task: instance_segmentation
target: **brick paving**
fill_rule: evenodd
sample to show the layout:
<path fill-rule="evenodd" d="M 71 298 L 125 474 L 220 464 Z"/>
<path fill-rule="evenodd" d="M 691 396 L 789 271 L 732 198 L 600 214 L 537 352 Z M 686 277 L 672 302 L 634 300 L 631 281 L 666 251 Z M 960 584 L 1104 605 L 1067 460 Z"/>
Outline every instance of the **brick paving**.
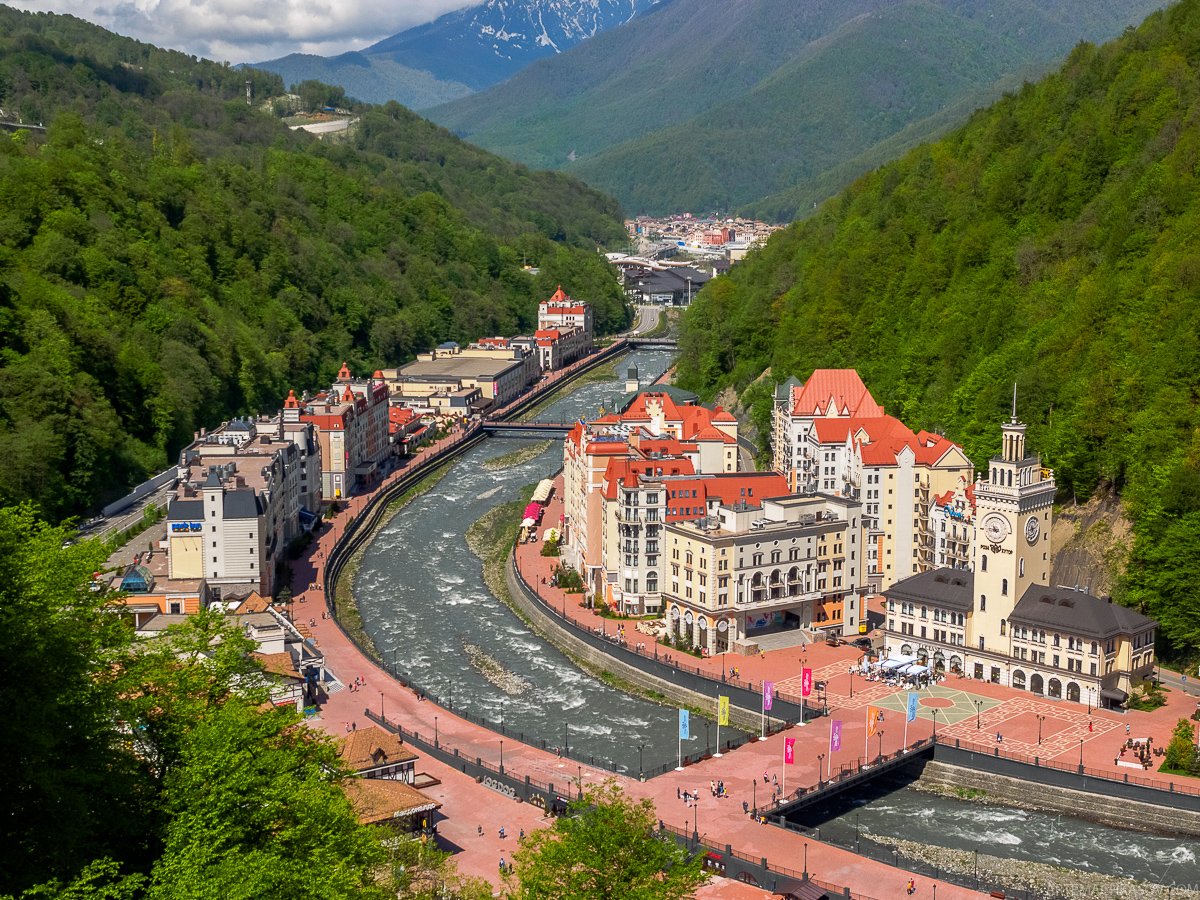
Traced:
<path fill-rule="evenodd" d="M 617 776 L 617 780 L 631 796 L 652 798 L 662 820 L 678 828 L 695 827 L 707 843 L 767 858 L 771 863 L 800 871 L 807 842 L 808 870 L 823 881 L 848 886 L 856 894 L 878 899 L 900 896 L 910 874 L 774 827 L 758 825 L 742 813 L 742 804 L 766 803 L 772 788 L 761 781 L 763 771 L 783 781 L 789 790 L 816 783 L 818 770 L 899 749 L 905 738 L 902 691 L 846 672 L 860 654 L 852 648 L 817 644 L 755 656 L 702 659 L 682 655 L 681 662 L 715 676 L 736 666 L 741 681 L 759 685 L 765 679 L 796 691 L 801 664 L 814 668 L 817 680 L 825 680 L 831 716 L 785 732 L 797 740 L 796 764 L 783 771 L 783 733 L 645 783 Z M 1004 749 L 1064 762 L 1077 762 L 1082 737 L 1085 765 L 1125 774 L 1112 763 L 1128 722 L 1135 737 L 1153 736 L 1164 744 L 1176 719 L 1194 710 L 1194 699 L 1172 691 L 1167 706 L 1151 714 L 1080 710 L 1075 704 L 1048 702 L 1014 690 L 954 677 L 922 693 L 922 714 L 907 728 L 909 744 L 932 733 L 935 708 L 939 736 L 994 742 L 994 728 L 1003 734 Z M 294 566 L 295 619 L 316 621 L 312 630 L 331 670 L 345 683 L 363 676 L 365 687 L 338 691 L 321 704 L 318 726 L 334 736 L 345 733 L 347 722 L 366 726 L 363 710 L 367 705 L 408 729 L 459 747 L 493 765 L 499 764 L 502 737 L 417 697 L 364 657 L 331 619 L 323 619 L 324 593 L 308 587 L 321 581 L 320 570 L 348 515 L 359 516 L 370 495 L 362 494 L 342 503 L 346 508 Z M 427 792 L 444 804 L 439 822 L 439 843 L 454 854 L 460 871 L 485 878 L 499 886 L 498 860 L 510 858 L 519 829 L 531 831 L 547 824 L 538 808 L 507 799 L 439 761 L 423 755 L 417 768 L 442 780 Z M 582 624 L 614 634 L 623 623 L 630 644 L 645 640 L 649 656 L 656 652 L 650 638 L 635 631 L 632 622 L 604 619 L 579 606 L 579 598 L 541 585 L 538 573 L 548 574 L 556 560 L 540 557 L 540 543 L 518 547 L 519 563 L 530 584 L 536 583 L 548 602 Z M 506 771 L 559 785 L 582 776 L 584 784 L 609 776 L 511 740 L 503 750 Z M 707 900 L 741 900 L 766 894 L 720 878 L 698 896 Z M 866 740 L 865 705 L 875 703 L 889 711 L 880 734 Z M 829 759 L 830 721 L 843 720 L 843 750 Z M 938 882 L 938 894 L 947 900 L 979 896 L 973 891 Z M 683 788 L 700 794 L 699 806 L 690 809 L 676 796 Z M 554 523 L 562 513 L 557 490 L 543 521 Z M 459 431 L 426 452 L 438 455 L 465 435 Z M 729 798 L 712 798 L 707 783 L 724 780 Z M 934 881 L 918 876 L 916 897 L 930 897 Z M 984 702 L 978 731 L 974 723 L 975 699 Z M 1043 716 L 1041 746 L 1037 741 L 1038 715 Z M 388 474 L 384 486 L 405 471 Z M 509 837 L 498 837 L 501 824 Z"/>

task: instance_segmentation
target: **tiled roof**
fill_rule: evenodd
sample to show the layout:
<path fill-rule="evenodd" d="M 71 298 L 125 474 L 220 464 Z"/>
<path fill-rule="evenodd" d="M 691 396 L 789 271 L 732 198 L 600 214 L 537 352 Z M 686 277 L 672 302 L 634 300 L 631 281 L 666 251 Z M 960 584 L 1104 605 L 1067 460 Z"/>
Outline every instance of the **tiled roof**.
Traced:
<path fill-rule="evenodd" d="M 354 731 L 338 741 L 338 757 L 355 771 L 359 772 L 387 765 L 393 765 L 403 761 L 416 759 L 417 755 L 405 746 L 397 735 L 391 734 L 375 725 Z"/>
<path fill-rule="evenodd" d="M 261 662 L 268 673 L 278 676 L 302 681 L 302 676 L 296 671 L 294 663 L 289 653 L 283 652 L 266 654 L 257 652 L 251 652 L 251 656 Z"/>
<path fill-rule="evenodd" d="M 1102 639 L 1122 634 L 1134 634 L 1156 625 L 1156 621 L 1133 610 L 1083 592 L 1034 584 L 1029 587 L 1014 608 L 1009 618 L 1010 622 L 1028 623 L 1069 633 Z"/>
<path fill-rule="evenodd" d="M 439 803 L 405 782 L 387 779 L 353 777 L 343 780 L 343 788 L 361 824 L 373 824 L 392 820 L 396 817 L 430 812 L 441 807 Z"/>
<path fill-rule="evenodd" d="M 885 413 L 883 407 L 877 404 L 855 369 L 816 369 L 802 387 L 794 387 L 792 391 L 793 405 L 792 414 L 799 416 L 827 416 L 832 402 L 835 415 L 881 416 Z"/>
<path fill-rule="evenodd" d="M 883 593 L 887 598 L 928 604 L 965 612 L 973 609 L 973 572 L 958 569 L 942 568 L 924 572 L 901 580 Z"/>

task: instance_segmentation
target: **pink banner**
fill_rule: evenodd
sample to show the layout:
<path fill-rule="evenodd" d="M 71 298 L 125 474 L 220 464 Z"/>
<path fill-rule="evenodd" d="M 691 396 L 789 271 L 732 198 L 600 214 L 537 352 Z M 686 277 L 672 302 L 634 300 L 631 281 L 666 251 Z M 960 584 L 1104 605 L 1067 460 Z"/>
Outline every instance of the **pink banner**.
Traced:
<path fill-rule="evenodd" d="M 794 764 L 794 756 L 795 752 L 794 748 L 795 742 L 795 738 L 786 738 L 785 742 L 784 763 L 788 765 Z"/>
<path fill-rule="evenodd" d="M 837 752 L 841 750 L 842 721 L 833 721 L 832 724 L 830 742 L 830 752 Z"/>
<path fill-rule="evenodd" d="M 774 689 L 774 683 L 765 681 L 763 683 L 763 709 L 769 712 L 772 708 Z"/>
<path fill-rule="evenodd" d="M 810 696 L 812 689 L 812 670 L 807 668 L 802 669 L 802 697 L 806 698 Z"/>

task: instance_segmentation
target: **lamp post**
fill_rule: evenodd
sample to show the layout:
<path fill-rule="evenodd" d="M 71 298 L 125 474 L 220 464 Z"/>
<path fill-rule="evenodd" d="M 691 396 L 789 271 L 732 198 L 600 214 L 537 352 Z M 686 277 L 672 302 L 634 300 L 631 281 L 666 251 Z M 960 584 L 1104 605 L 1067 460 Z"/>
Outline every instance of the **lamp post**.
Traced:
<path fill-rule="evenodd" d="M 435 718 L 435 748 L 439 747 L 438 740 L 438 718 L 435 714 L 434 720 Z"/>
<path fill-rule="evenodd" d="M 883 730 L 880 730 L 877 734 L 879 739 L 878 746 L 877 760 L 877 764 L 881 761 L 882 753 L 882 742 Z"/>
<path fill-rule="evenodd" d="M 642 756 L 645 744 L 641 744 L 643 745 L 638 745 L 639 755 L 639 780 L 643 780 L 644 778 L 643 756 Z"/>
<path fill-rule="evenodd" d="M 1080 760 L 1079 764 L 1081 774 L 1083 769 L 1083 749 L 1084 739 L 1080 737 L 1079 741 L 1080 747 Z"/>
<path fill-rule="evenodd" d="M 756 794 L 757 778 L 752 780 L 752 810 L 754 815 L 756 816 L 757 810 Z"/>
<path fill-rule="evenodd" d="M 385 721 L 384 710 L 384 694 L 382 690 L 380 690 L 381 706 L 381 720 Z"/>
<path fill-rule="evenodd" d="M 808 876 L 807 867 L 807 844 L 805 841 L 804 846 L 804 877 L 807 881 Z"/>
<path fill-rule="evenodd" d="M 501 738 L 500 743 L 500 772 L 502 775 L 504 771 L 503 760 L 503 741 Z"/>
<path fill-rule="evenodd" d="M 980 719 L 981 705 L 982 701 L 978 700 L 973 700 L 973 701 L 977 708 L 977 731 L 979 731 L 981 727 L 980 723 Z"/>
<path fill-rule="evenodd" d="M 564 722 L 564 747 L 563 754 L 569 756 L 568 729 L 567 723 Z"/>
<path fill-rule="evenodd" d="M 1036 717 L 1039 723 L 1039 732 L 1038 741 L 1039 747 L 1042 743 L 1042 724 L 1046 716 L 1038 714 Z"/>
<path fill-rule="evenodd" d="M 818 754 L 818 789 L 823 785 L 823 761 L 826 754 Z"/>
<path fill-rule="evenodd" d="M 850 677 L 850 681 L 849 696 L 852 700 L 853 696 L 853 669 L 851 668 L 849 673 Z"/>
<path fill-rule="evenodd" d="M 698 811 L 699 799 L 697 795 L 697 799 L 693 802 L 694 814 L 694 822 L 693 841 L 698 842 L 699 838 L 698 831 Z"/>

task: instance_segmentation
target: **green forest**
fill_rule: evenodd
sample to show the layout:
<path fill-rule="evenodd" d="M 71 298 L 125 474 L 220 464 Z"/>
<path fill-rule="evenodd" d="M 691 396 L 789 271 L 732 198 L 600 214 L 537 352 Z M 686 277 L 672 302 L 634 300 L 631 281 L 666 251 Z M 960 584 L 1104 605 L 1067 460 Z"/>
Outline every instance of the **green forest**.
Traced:
<path fill-rule="evenodd" d="M 0 131 L 0 502 L 34 501 L 51 521 L 80 514 L 166 466 L 195 430 L 232 416 L 274 411 L 289 391 L 326 386 L 344 360 L 359 374 L 403 362 L 438 342 L 517 332 L 534 326 L 537 305 L 561 284 L 570 295 L 593 304 L 599 333 L 622 329 L 631 316 L 613 272 L 596 248 L 625 237 L 615 201 L 560 173 L 532 171 L 475 148 L 395 103 L 352 108 L 360 120 L 345 143 L 328 143 L 284 126 L 267 101 L 285 89 L 277 75 L 227 67 L 126 39 L 70 16 L 22 13 L 0 5 L 0 121 L 36 126 Z M 297 88 L 308 105 L 346 102 L 341 90 L 309 82 Z M 255 104 L 244 98 L 249 80 Z"/>
<path fill-rule="evenodd" d="M 855 367 L 884 407 L 913 427 L 940 431 L 962 444 L 977 465 L 999 451 L 999 422 L 1008 414 L 1016 381 L 1019 416 L 1030 424 L 1029 443 L 1056 471 L 1062 499 L 1084 499 L 1102 484 L 1120 489 L 1135 523 L 1136 539 L 1118 598 L 1160 620 L 1159 656 L 1176 660 L 1200 656 L 1200 449 L 1200 248 L 1200 0 L 1184 0 L 1103 47 L 1080 43 L 1057 74 L 1008 95 L 938 143 L 926 145 L 856 181 L 802 223 L 795 223 L 703 291 L 683 321 L 680 384 L 709 397 L 731 385 L 765 414 L 770 386 L 751 383 L 770 365 L 772 379 L 805 378 L 817 367 Z"/>

